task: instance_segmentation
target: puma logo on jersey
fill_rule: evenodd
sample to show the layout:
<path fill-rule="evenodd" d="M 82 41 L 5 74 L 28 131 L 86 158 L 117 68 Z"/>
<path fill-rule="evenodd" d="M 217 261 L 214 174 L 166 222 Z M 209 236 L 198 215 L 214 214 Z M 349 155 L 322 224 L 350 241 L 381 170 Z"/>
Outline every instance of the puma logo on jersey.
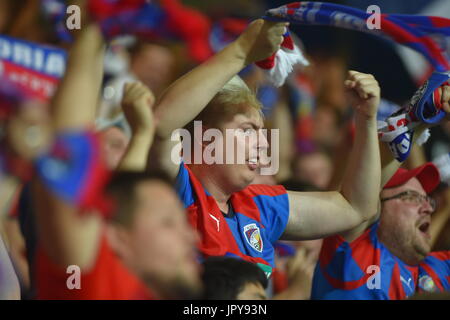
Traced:
<path fill-rule="evenodd" d="M 218 233 L 220 230 L 220 220 L 213 215 L 211 214 L 209 214 L 212 219 L 216 221 L 216 225 Z"/>
<path fill-rule="evenodd" d="M 407 286 L 411 291 L 413 290 L 410 285 L 410 283 L 412 280 L 411 276 L 409 279 L 408 277 L 408 281 L 404 280 L 406 279 L 402 277 L 404 276 L 400 276 L 400 278 L 401 282 L 405 283 Z"/>

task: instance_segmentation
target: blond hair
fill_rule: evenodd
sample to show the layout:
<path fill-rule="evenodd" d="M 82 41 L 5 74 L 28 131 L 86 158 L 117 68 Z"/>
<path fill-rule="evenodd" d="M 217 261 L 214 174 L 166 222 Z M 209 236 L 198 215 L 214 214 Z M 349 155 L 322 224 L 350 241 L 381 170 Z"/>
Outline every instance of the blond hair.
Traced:
<path fill-rule="evenodd" d="M 198 114 L 196 118 L 185 127 L 189 131 L 193 134 L 193 127 L 194 121 L 202 121 L 202 124 L 210 128 L 219 128 L 222 123 L 232 120 L 236 114 L 247 114 L 253 110 L 258 111 L 262 116 L 262 105 L 258 100 L 255 93 L 251 91 L 242 79 L 236 75 L 228 82 L 224 86 L 213 98 L 203 110 Z"/>

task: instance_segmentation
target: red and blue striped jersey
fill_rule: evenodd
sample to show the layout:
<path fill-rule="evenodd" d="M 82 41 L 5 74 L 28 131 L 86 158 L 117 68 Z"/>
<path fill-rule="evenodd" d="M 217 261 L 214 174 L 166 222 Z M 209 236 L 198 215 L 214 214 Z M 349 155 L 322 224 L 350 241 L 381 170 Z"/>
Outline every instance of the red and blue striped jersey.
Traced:
<path fill-rule="evenodd" d="M 287 193 L 283 186 L 251 185 L 240 191 L 233 193 L 230 199 L 231 208 L 230 213 L 225 216 L 220 210 L 215 200 L 202 185 L 192 172 L 186 165 L 182 163 L 176 181 L 176 188 L 179 196 L 187 209 L 189 223 L 201 234 L 200 249 L 203 257 L 214 256 L 234 256 L 258 264 L 269 277 L 275 265 L 274 258 L 274 243 L 279 239 L 286 227 L 289 215 L 289 206 Z"/>
<path fill-rule="evenodd" d="M 366 300 L 403 299 L 414 294 L 418 275 L 417 267 L 407 265 L 389 251 L 379 240 L 377 233 L 378 222 L 369 227 L 360 237 L 349 243 L 339 235 L 329 237 L 324 240 L 318 263 L 314 273 L 312 293 L 312 299 L 361 299 Z"/>
<path fill-rule="evenodd" d="M 436 282 L 446 278 L 445 286 L 441 286 L 440 289 L 448 289 L 448 282 L 450 273 L 449 260 L 449 253 L 432 253 L 422 262 L 421 267 L 408 265 L 393 254 L 380 242 L 376 231 L 380 223 L 376 222 L 359 237 L 350 243 L 345 241 L 340 235 L 331 236 L 324 240 L 319 259 L 314 274 L 311 299 L 326 299 L 345 300 L 349 299 L 374 300 L 391 300 L 404 299 L 411 296 L 419 290 L 420 279 L 424 274 L 422 268 L 429 268 L 431 276 Z M 436 255 L 441 259 L 435 258 Z"/>

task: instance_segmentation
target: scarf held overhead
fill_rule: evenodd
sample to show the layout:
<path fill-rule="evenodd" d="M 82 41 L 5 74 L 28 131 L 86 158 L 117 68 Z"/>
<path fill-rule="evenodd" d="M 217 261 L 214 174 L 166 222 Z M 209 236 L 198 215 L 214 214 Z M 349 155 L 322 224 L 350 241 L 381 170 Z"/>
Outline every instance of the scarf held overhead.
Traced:
<path fill-rule="evenodd" d="M 387 39 L 408 47 L 422 54 L 433 67 L 435 71 L 431 76 L 415 94 L 407 107 L 387 118 L 385 122 L 381 122 L 379 129 L 380 139 L 388 143 L 391 150 L 397 160 L 404 161 L 408 157 L 412 145 L 413 129 L 421 122 L 430 124 L 439 122 L 445 115 L 440 102 L 439 87 L 447 83 L 450 76 L 449 52 L 450 36 L 450 19 L 439 17 L 434 17 L 407 15 L 384 14 L 380 15 L 380 29 L 368 29 L 367 22 L 372 15 L 361 10 L 345 6 L 323 2 L 295 2 L 276 8 L 268 10 L 263 18 L 274 21 L 286 21 L 291 23 L 311 25 L 322 25 L 338 27 L 365 32 Z"/>

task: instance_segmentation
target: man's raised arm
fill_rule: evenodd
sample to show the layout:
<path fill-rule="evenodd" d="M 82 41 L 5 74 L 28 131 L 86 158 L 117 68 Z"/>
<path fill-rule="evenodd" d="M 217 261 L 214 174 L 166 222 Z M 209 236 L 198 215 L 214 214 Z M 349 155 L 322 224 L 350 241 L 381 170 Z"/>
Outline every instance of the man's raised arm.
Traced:
<path fill-rule="evenodd" d="M 380 90 L 377 82 L 371 75 L 350 71 L 348 80 L 344 84 L 352 93 L 356 110 L 355 120 L 356 128 L 355 140 L 341 185 L 340 191 L 307 193 L 289 192 L 290 216 L 283 238 L 296 240 L 322 238 L 337 233 L 342 233 L 359 225 L 375 216 L 377 212 L 381 170 L 377 131 L 376 114 L 380 96 Z"/>
<path fill-rule="evenodd" d="M 52 159 L 52 155 L 47 157 L 49 164 L 60 161 L 66 161 L 67 170 L 58 178 L 52 176 L 44 177 L 46 170 L 42 167 L 37 169 L 41 176 L 34 181 L 33 191 L 36 204 L 37 228 L 41 246 L 54 262 L 60 265 L 76 264 L 81 267 L 90 264 L 95 256 L 100 235 L 101 219 L 100 215 L 80 215 L 80 209 L 78 205 L 69 201 L 58 193 L 61 189 L 68 189 L 69 184 L 77 190 L 73 192 L 73 197 L 78 198 L 88 183 L 92 188 L 92 181 L 79 182 L 80 176 L 87 176 L 87 171 L 98 165 L 98 150 L 94 145 L 93 140 L 87 136 L 86 130 L 93 129 L 103 73 L 103 58 L 105 45 L 99 28 L 95 24 L 84 25 L 77 35 L 69 55 L 67 70 L 59 86 L 51 104 L 52 110 L 52 118 L 56 131 L 56 137 L 69 152 L 69 159 Z M 76 167 L 83 168 L 83 172 L 75 173 Z M 74 179 L 78 181 L 61 181 L 66 179 Z M 90 193 L 95 192 L 91 188 Z"/>
<path fill-rule="evenodd" d="M 70 51 L 65 74 L 60 83 L 51 103 L 51 109 L 56 131 L 63 131 L 85 129 L 93 126 L 100 93 L 103 75 L 103 59 L 105 48 L 105 44 L 101 32 L 97 25 L 93 24 L 83 25 L 82 29 L 76 35 L 76 39 Z"/>
<path fill-rule="evenodd" d="M 155 125 L 153 117 L 153 110 L 154 96 L 150 89 L 140 82 L 134 82 L 132 83 L 126 83 L 124 89 L 124 93 L 122 101 L 122 109 L 127 120 L 131 128 L 131 138 L 126 151 L 119 164 L 117 170 L 140 171 L 145 170 L 150 149 L 152 145 L 155 131 Z"/>
<path fill-rule="evenodd" d="M 197 116 L 223 86 L 235 75 L 248 64 L 267 58 L 278 49 L 283 40 L 282 36 L 286 30 L 287 23 L 274 23 L 259 19 L 251 23 L 241 36 L 207 61 L 194 69 L 173 83 L 163 94 L 157 103 L 155 110 L 155 115 L 159 123 L 156 134 L 161 138 L 169 138 L 173 130 L 183 127 Z"/>

